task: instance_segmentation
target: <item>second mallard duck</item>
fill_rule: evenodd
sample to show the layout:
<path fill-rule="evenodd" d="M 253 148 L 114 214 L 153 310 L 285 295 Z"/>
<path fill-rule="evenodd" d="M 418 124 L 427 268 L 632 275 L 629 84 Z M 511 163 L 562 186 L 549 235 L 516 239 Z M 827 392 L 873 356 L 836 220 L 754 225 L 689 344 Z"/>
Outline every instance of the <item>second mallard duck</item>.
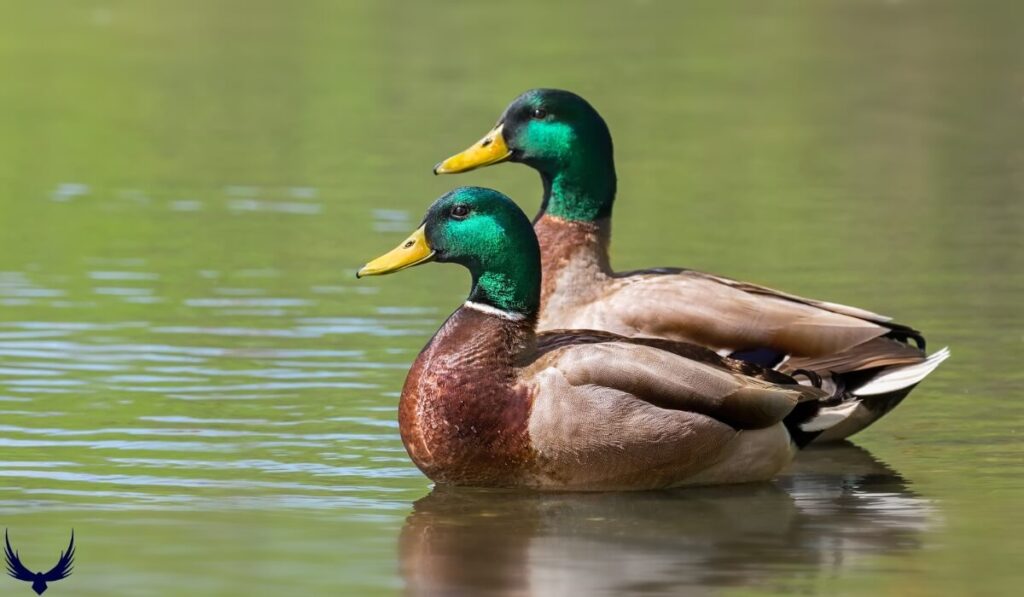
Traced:
<path fill-rule="evenodd" d="M 587 101 L 568 91 L 536 88 L 521 95 L 507 107 L 494 128 L 475 145 L 435 166 L 435 173 L 456 173 L 506 161 L 521 162 L 540 172 L 544 193 L 541 210 L 533 224 L 540 241 L 544 278 L 539 330 L 570 328 L 597 329 L 627 336 L 655 337 L 697 343 L 723 354 L 790 373 L 805 369 L 865 400 L 846 400 L 831 414 L 844 420 L 819 437 L 818 441 L 843 439 L 861 430 L 891 410 L 950 354 L 945 348 L 927 357 L 921 333 L 868 310 L 808 299 L 760 286 L 687 269 L 665 268 L 631 272 L 613 272 L 609 262 L 610 221 L 617 188 L 612 141 L 607 124 Z"/>
<path fill-rule="evenodd" d="M 583 490 L 627 490 L 660 488 L 688 484 L 737 483 L 769 479 L 788 464 L 796 449 L 836 422 L 834 417 L 820 414 L 821 406 L 833 397 L 818 388 L 804 386 L 782 373 L 722 357 L 702 347 L 663 340 L 631 339 L 600 332 L 566 331 L 537 335 L 535 331 L 541 295 L 540 247 L 527 217 L 511 200 L 494 190 L 462 187 L 441 197 L 430 207 L 420 227 L 397 248 L 362 267 L 358 276 L 381 275 L 431 261 L 458 263 L 472 274 L 472 288 L 467 301 L 449 317 L 413 363 L 403 388 L 399 408 L 399 427 L 406 449 L 417 466 L 433 480 L 444 484 Z"/>

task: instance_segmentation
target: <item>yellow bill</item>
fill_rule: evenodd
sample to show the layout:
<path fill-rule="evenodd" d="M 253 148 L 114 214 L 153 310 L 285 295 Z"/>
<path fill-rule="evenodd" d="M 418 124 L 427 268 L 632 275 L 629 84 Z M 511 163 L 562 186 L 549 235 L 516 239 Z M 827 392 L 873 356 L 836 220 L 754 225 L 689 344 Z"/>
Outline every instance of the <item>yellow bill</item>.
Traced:
<path fill-rule="evenodd" d="M 368 276 L 390 274 L 432 260 L 435 254 L 427 242 L 425 235 L 425 226 L 421 226 L 411 236 L 389 252 L 369 262 L 356 273 L 357 278 Z"/>
<path fill-rule="evenodd" d="M 503 124 L 499 124 L 479 141 L 462 152 L 452 156 L 441 162 L 434 167 L 434 174 L 460 173 L 501 162 L 511 157 L 511 152 L 507 146 L 503 134 Z"/>

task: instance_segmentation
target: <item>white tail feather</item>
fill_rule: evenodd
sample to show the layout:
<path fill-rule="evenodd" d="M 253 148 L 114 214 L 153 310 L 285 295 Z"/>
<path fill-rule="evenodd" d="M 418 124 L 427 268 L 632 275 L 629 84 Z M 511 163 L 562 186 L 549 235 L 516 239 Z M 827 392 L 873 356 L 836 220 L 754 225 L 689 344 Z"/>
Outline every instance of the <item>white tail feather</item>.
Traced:
<path fill-rule="evenodd" d="M 850 400 L 836 406 L 821 408 L 818 413 L 810 420 L 800 425 L 802 431 L 809 432 L 824 431 L 836 425 L 846 419 L 857 409 L 860 404 L 860 400 Z"/>
<path fill-rule="evenodd" d="M 904 389 L 920 382 L 951 355 L 947 346 L 927 357 L 924 361 L 911 365 L 891 368 L 881 373 L 862 386 L 853 390 L 852 394 L 859 397 L 882 394 Z"/>

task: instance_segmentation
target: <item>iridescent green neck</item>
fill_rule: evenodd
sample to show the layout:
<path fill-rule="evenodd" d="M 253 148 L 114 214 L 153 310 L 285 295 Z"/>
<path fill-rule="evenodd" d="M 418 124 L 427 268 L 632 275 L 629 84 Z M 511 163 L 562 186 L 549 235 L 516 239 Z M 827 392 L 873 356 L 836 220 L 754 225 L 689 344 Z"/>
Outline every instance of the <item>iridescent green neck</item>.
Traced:
<path fill-rule="evenodd" d="M 424 220 L 425 240 L 434 251 L 436 260 L 461 264 L 471 272 L 473 284 L 468 300 L 482 305 L 528 317 L 537 315 L 540 302 L 541 262 L 539 245 L 531 223 L 522 211 L 508 198 L 497 191 L 476 187 L 461 187 L 442 196 L 431 206 Z"/>
<path fill-rule="evenodd" d="M 482 217 L 465 221 L 458 238 L 449 237 L 446 245 L 448 252 L 457 251 L 462 254 L 452 259 L 464 265 L 470 271 L 472 278 L 472 288 L 467 300 L 529 317 L 539 312 L 541 285 L 541 262 L 539 245 L 529 220 L 516 208 L 515 213 L 501 214 L 488 218 Z M 452 231 L 456 230 L 458 223 L 451 223 Z"/>
<path fill-rule="evenodd" d="M 525 317 L 533 317 L 538 313 L 540 302 L 540 276 L 538 271 L 531 275 L 523 275 L 527 272 L 486 271 L 478 276 L 474 274 L 473 287 L 468 298 L 472 302 L 491 306 L 501 310 L 521 315 Z"/>
<path fill-rule="evenodd" d="M 541 212 L 567 220 L 590 222 L 610 217 L 616 192 L 616 176 L 612 156 L 610 150 L 606 152 L 580 152 L 572 157 L 567 167 L 550 172 L 540 169 L 544 190 Z"/>

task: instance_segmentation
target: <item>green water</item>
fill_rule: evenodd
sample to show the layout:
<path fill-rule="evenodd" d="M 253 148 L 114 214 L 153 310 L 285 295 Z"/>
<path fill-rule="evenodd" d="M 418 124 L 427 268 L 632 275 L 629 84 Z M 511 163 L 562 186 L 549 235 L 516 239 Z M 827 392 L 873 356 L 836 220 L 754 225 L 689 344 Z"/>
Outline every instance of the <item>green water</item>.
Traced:
<path fill-rule="evenodd" d="M 1019 2 L 874 1 L 785 2 L 481 3 L 10 0 L 0 7 L 0 523 L 32 569 L 51 567 L 74 526 L 78 543 L 77 570 L 47 595 L 199 595 L 472 594 L 775 593 L 877 595 L 1008 595 L 1024 581 L 1024 451 L 1022 447 L 1024 324 L 1024 13 Z M 951 346 L 954 355 L 891 415 L 846 446 L 805 453 L 790 472 L 772 485 L 639 495 L 543 496 L 433 490 L 403 453 L 396 426 L 396 400 L 409 362 L 468 289 L 467 275 L 456 267 L 430 266 L 385 279 L 354 280 L 355 269 L 406 236 L 431 200 L 458 183 L 496 186 L 534 211 L 541 189 L 534 173 L 509 164 L 457 177 L 432 177 L 431 165 L 482 136 L 512 96 L 537 85 L 571 88 L 592 100 L 615 135 L 620 181 L 613 250 L 616 267 L 689 266 L 883 312 L 925 330 L 932 347 Z M 2 594 L 27 594 L 28 586 L 0 577 Z"/>

